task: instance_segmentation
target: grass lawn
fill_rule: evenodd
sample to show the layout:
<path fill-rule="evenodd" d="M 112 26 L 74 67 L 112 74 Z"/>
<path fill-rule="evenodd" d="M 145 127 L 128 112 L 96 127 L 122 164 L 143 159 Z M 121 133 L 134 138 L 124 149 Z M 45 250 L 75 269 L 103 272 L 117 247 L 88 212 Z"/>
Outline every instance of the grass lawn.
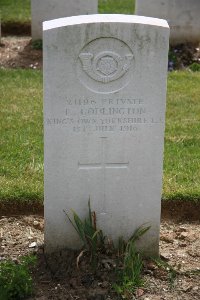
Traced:
<path fill-rule="evenodd" d="M 199 99 L 200 91 L 200 72 L 194 73 L 178 71 L 169 75 L 168 82 L 167 112 L 166 119 L 165 148 L 164 173 L 164 198 L 175 199 L 196 199 L 200 200 L 200 103 Z"/>
<path fill-rule="evenodd" d="M 0 155 L 1 159 L 0 170 L 0 200 L 12 199 L 31 200 L 36 199 L 40 200 L 43 199 L 43 154 L 42 101 L 42 75 L 40 71 L 26 70 L 0 70 L 0 76 L 1 80 L 0 89 L 1 100 L 0 121 Z"/>
<path fill-rule="evenodd" d="M 0 74 L 1 82 L 0 86 L 1 104 L 0 128 L 1 132 L 0 153 L 1 160 L 0 169 L 0 200 L 17 199 L 24 201 L 31 200 L 42 201 L 43 197 L 43 141 L 42 108 L 42 74 L 40 71 L 28 70 L 0 70 Z M 200 89 L 200 73 L 180 72 L 174 72 L 169 74 L 168 85 L 167 110 L 165 145 L 164 176 L 163 198 L 168 199 L 183 199 L 200 200 L 200 103 L 199 99 Z"/>
<path fill-rule="evenodd" d="M 134 13 L 135 5 L 135 1 L 133 0 L 99 0 L 99 13 L 113 13 L 128 14 L 132 14 Z"/>
<path fill-rule="evenodd" d="M 31 19 L 30 12 L 31 11 L 30 6 L 31 1 L 29 0 L 0 0 L 0 7 L 1 19 L 2 23 L 13 22 L 23 23 L 26 22 L 30 22 Z"/>
<path fill-rule="evenodd" d="M 16 22 L 21 23 L 30 22 L 31 18 L 30 13 L 31 9 L 30 8 L 30 0 L 0 0 L 0 7 L 1 17 L 2 23 L 12 22 Z M 133 14 L 134 10 L 134 6 L 135 1 L 133 0 L 99 0 L 99 13 L 110 13 Z"/>

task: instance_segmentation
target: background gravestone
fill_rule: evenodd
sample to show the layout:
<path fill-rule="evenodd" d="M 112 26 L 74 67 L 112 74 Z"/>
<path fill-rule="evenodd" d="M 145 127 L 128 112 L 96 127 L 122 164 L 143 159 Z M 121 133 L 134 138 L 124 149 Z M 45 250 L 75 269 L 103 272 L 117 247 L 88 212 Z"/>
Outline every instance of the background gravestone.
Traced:
<path fill-rule="evenodd" d="M 43 0 L 31 0 L 31 6 L 32 38 L 33 40 L 42 39 L 42 22 L 48 20 L 52 20 L 52 19 L 78 15 L 85 14 L 93 14 L 98 12 L 98 0 Z"/>
<path fill-rule="evenodd" d="M 168 21 L 170 28 L 170 44 L 176 44 L 188 42 L 196 43 L 200 42 L 200 0 L 136 0 L 135 14 L 139 15 L 160 18 L 165 19 Z"/>
<path fill-rule="evenodd" d="M 85 217 L 87 213 L 87 203 L 90 196 L 92 209 L 96 211 L 98 227 L 116 242 L 121 235 L 126 239 L 130 237 L 136 228 L 147 222 L 152 226 L 140 246 L 147 255 L 158 255 L 161 196 L 163 150 L 165 111 L 166 83 L 169 29 L 166 21 L 144 17 L 119 15 L 92 15 L 67 18 L 44 22 L 44 87 L 45 165 L 45 238 L 46 251 L 51 252 L 65 247 L 76 248 L 80 245 L 79 239 L 74 229 L 66 219 L 62 209 L 74 209 L 81 218 Z"/>

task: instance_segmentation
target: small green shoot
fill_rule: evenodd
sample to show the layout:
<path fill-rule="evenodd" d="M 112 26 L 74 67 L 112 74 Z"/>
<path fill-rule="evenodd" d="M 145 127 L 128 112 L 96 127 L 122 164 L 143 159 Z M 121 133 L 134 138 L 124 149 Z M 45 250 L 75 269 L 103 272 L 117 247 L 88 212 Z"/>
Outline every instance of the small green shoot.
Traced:
<path fill-rule="evenodd" d="M 180 272 L 178 273 L 185 276 L 189 276 L 190 277 L 192 275 L 200 275 L 200 269 L 193 269 L 191 270 L 186 271 L 182 272 Z"/>
<path fill-rule="evenodd" d="M 43 48 L 42 40 L 38 39 L 39 40 L 32 41 L 32 48 L 36 50 L 42 50 Z"/>
<path fill-rule="evenodd" d="M 168 277 L 170 288 L 171 290 L 174 286 L 175 280 L 177 276 L 177 271 L 171 266 L 166 262 L 159 258 L 158 259 L 154 259 L 154 261 L 158 267 L 164 269 L 166 272 L 167 270 Z"/>
<path fill-rule="evenodd" d="M 89 252 L 91 256 L 92 265 L 95 266 L 97 262 L 97 254 L 98 250 L 103 249 L 104 247 L 105 238 L 102 232 L 102 230 L 97 229 L 96 224 L 96 216 L 95 212 L 92 212 L 90 203 L 90 199 L 89 198 L 88 205 L 88 217 L 84 220 L 82 221 L 75 211 L 72 210 L 73 216 L 73 221 L 70 217 L 68 213 L 64 210 L 64 212 L 66 215 L 68 219 L 78 234 L 80 238 L 83 243 L 83 248 Z"/>
<path fill-rule="evenodd" d="M 36 261 L 36 257 L 32 256 L 27 256 L 29 257 L 22 257 L 20 261 L 21 262 L 17 264 L 10 260 L 2 261 L 0 264 L 0 300 L 9 300 L 13 299 L 14 300 L 23 299 L 28 296 L 32 295 L 33 287 L 32 278 L 30 274 L 29 267 L 35 265 Z"/>
<path fill-rule="evenodd" d="M 195 62 L 193 63 L 189 66 L 189 69 L 193 72 L 200 72 L 200 64 Z"/>
<path fill-rule="evenodd" d="M 120 256 L 123 255 L 123 266 L 122 270 L 119 275 L 119 281 L 118 283 L 114 285 L 114 288 L 117 293 L 122 295 L 123 299 L 132 299 L 134 291 L 139 287 L 143 286 L 144 283 L 141 276 L 143 267 L 143 261 L 141 256 L 136 249 L 136 247 L 135 242 L 142 236 L 150 229 L 150 226 L 144 227 L 146 226 L 140 226 L 134 233 L 126 244 L 125 243 L 121 237 L 119 240 L 119 247 L 118 253 L 120 253 Z"/>

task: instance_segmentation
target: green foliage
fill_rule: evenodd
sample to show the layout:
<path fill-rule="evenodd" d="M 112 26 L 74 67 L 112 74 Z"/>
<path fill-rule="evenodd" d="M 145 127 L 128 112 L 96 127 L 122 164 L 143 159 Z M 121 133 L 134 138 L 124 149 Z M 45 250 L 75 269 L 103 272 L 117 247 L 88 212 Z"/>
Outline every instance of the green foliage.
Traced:
<path fill-rule="evenodd" d="M 191 269 L 193 270 L 188 270 L 181 273 L 182 274 L 185 276 L 198 275 L 200 275 L 200 269 Z"/>
<path fill-rule="evenodd" d="M 200 275 L 200 271 L 198 268 L 196 269 L 184 271 L 180 271 L 180 265 L 177 265 L 176 269 L 169 264 L 165 261 L 160 258 L 156 258 L 158 259 L 153 259 L 153 260 L 159 269 L 164 270 L 168 276 L 169 288 L 172 289 L 174 288 L 175 284 L 175 279 L 176 281 L 178 274 L 180 277 L 180 275 L 185 277 L 186 276 L 190 277 L 194 275 Z"/>
<path fill-rule="evenodd" d="M 200 200 L 200 153 L 199 149 L 200 145 L 200 103 L 199 99 L 200 87 L 200 72 L 193 73 L 188 71 L 184 72 L 178 71 L 169 73 L 168 80 L 167 103 L 166 119 L 164 165 L 163 192 L 163 199 L 183 200 L 190 201 Z"/>
<path fill-rule="evenodd" d="M 144 227 L 146 226 L 141 226 L 136 230 L 127 243 L 128 244 L 126 244 L 121 237 L 119 241 L 120 253 L 121 254 L 123 254 L 123 267 L 121 271 L 120 269 L 119 276 L 119 281 L 114 286 L 114 288 L 117 293 L 122 295 L 123 299 L 132 299 L 134 291 L 135 291 L 137 287 L 141 287 L 143 284 L 142 275 L 143 265 L 143 261 L 141 256 L 136 249 L 136 247 L 135 242 L 147 232 L 150 228 L 150 226 Z"/>
<path fill-rule="evenodd" d="M 32 41 L 32 48 L 36 50 L 42 50 L 42 40 L 34 40 L 36 41 Z"/>
<path fill-rule="evenodd" d="M 115 291 L 120 294 L 123 295 L 124 299 L 129 299 L 129 295 L 133 293 L 137 287 L 143 286 L 143 281 L 141 275 L 143 267 L 143 262 L 141 256 L 136 249 L 135 242 L 147 232 L 150 228 L 150 226 L 141 226 L 136 230 L 127 243 L 126 243 L 122 237 L 119 240 L 118 251 L 119 259 L 122 259 L 123 263 L 123 267 L 122 270 L 119 270 L 119 278 L 118 282 L 114 286 Z M 99 251 L 105 250 L 105 237 L 102 232 L 102 230 L 98 230 L 96 226 L 96 213 L 91 211 L 90 198 L 88 204 L 88 217 L 82 221 L 75 211 L 72 210 L 73 217 L 73 221 L 68 214 L 64 209 L 64 212 L 70 222 L 76 231 L 84 245 L 83 248 L 88 251 L 91 255 L 92 265 L 95 269 L 97 266 L 97 256 Z"/>
<path fill-rule="evenodd" d="M 31 17 L 30 14 L 30 0 L 0 0 L 0 7 L 1 17 L 2 23 L 11 22 L 20 22 L 18 23 L 30 22 Z"/>
<path fill-rule="evenodd" d="M 42 40 L 38 39 L 39 40 L 32 41 L 32 48 L 36 50 L 42 50 L 43 46 Z"/>
<path fill-rule="evenodd" d="M 1 15 L 2 23 L 11 22 L 25 23 L 29 22 L 30 24 L 31 17 L 30 0 L 0 0 Z M 99 0 L 99 13 L 115 13 L 128 14 L 132 14 L 134 13 L 135 1 L 133 0 Z"/>
<path fill-rule="evenodd" d="M 43 199 L 43 126 L 42 103 L 42 75 L 40 71 L 34 70 L 0 70 L 0 93 L 1 97 L 0 122 L 0 155 L 1 159 L 0 168 L 0 201 L 6 201 L 11 200 L 16 201 L 25 201 L 38 202 Z"/>
<path fill-rule="evenodd" d="M 110 13 L 127 14 L 132 14 L 134 13 L 135 5 L 135 1 L 133 0 L 99 0 L 99 13 Z"/>
<path fill-rule="evenodd" d="M 0 70 L 0 76 L 1 80 L 0 87 L 1 102 L 0 119 L 0 155 L 1 159 L 0 170 L 0 201 L 33 201 L 41 202 L 43 198 L 43 127 L 42 104 L 42 72 L 35 70 Z M 163 192 L 162 199 L 169 200 L 200 201 L 200 103 L 199 99 L 200 87 L 200 72 L 178 71 L 169 73 L 168 80 L 167 107 L 166 118 L 165 144 L 164 163 Z"/>
<path fill-rule="evenodd" d="M 154 261 L 158 267 L 164 269 L 166 272 L 167 270 L 168 275 L 168 279 L 170 286 L 171 290 L 174 286 L 174 283 L 177 276 L 177 271 L 171 266 L 166 262 L 159 258 L 158 259 L 154 259 Z"/>
<path fill-rule="evenodd" d="M 27 256 L 29 257 L 25 257 L 21 258 L 20 263 L 17 264 L 10 260 L 4 261 L 0 263 L 0 300 L 9 300 L 13 299 L 14 300 L 23 299 L 28 296 L 32 294 L 33 286 L 32 282 L 32 278 L 30 274 L 29 267 L 32 266 L 36 263 L 36 257 L 32 256 Z"/>
<path fill-rule="evenodd" d="M 104 244 L 105 238 L 103 234 L 102 230 L 98 230 L 96 226 L 96 213 L 91 211 L 90 199 L 89 198 L 88 205 L 88 217 L 82 221 L 75 211 L 72 210 L 73 217 L 73 221 L 70 217 L 69 214 L 65 211 L 64 211 L 67 217 L 74 228 L 78 234 L 83 244 L 84 249 L 88 251 L 91 255 L 91 258 L 93 266 L 95 266 L 97 261 L 97 251 L 104 248 Z"/>
<path fill-rule="evenodd" d="M 196 72 L 200 72 L 200 64 L 198 63 L 194 63 L 190 65 L 189 68 L 191 71 Z"/>

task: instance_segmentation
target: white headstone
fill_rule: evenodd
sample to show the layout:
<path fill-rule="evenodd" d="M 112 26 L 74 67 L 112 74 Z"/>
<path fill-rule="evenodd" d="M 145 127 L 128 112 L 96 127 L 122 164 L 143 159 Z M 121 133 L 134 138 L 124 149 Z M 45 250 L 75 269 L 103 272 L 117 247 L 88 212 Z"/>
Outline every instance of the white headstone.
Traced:
<path fill-rule="evenodd" d="M 44 22 L 44 104 L 45 148 L 45 237 L 46 252 L 50 252 L 65 247 L 76 248 L 80 245 L 79 239 L 73 227 L 66 219 L 63 209 L 68 210 L 72 209 L 83 218 L 87 216 L 87 202 L 90 197 L 92 209 L 97 213 L 97 224 L 115 243 L 121 235 L 126 239 L 130 237 L 136 228 L 147 222 L 152 226 L 140 246 L 147 255 L 158 255 L 162 175 L 163 148 L 165 113 L 166 83 L 169 29 L 166 21 L 151 18 L 123 15 L 92 15 L 67 18 Z"/>
<path fill-rule="evenodd" d="M 136 0 L 135 14 L 145 16 L 165 19 L 168 21 L 170 28 L 170 43 L 174 45 L 176 44 L 183 43 L 187 42 L 196 43 L 200 42 L 200 0 Z"/>
<path fill-rule="evenodd" d="M 31 24 L 32 30 L 32 40 L 42 39 L 42 22 L 45 21 L 64 17 L 75 16 L 85 14 L 94 14 L 98 12 L 98 0 L 31 0 L 31 18 L 32 26 Z"/>

